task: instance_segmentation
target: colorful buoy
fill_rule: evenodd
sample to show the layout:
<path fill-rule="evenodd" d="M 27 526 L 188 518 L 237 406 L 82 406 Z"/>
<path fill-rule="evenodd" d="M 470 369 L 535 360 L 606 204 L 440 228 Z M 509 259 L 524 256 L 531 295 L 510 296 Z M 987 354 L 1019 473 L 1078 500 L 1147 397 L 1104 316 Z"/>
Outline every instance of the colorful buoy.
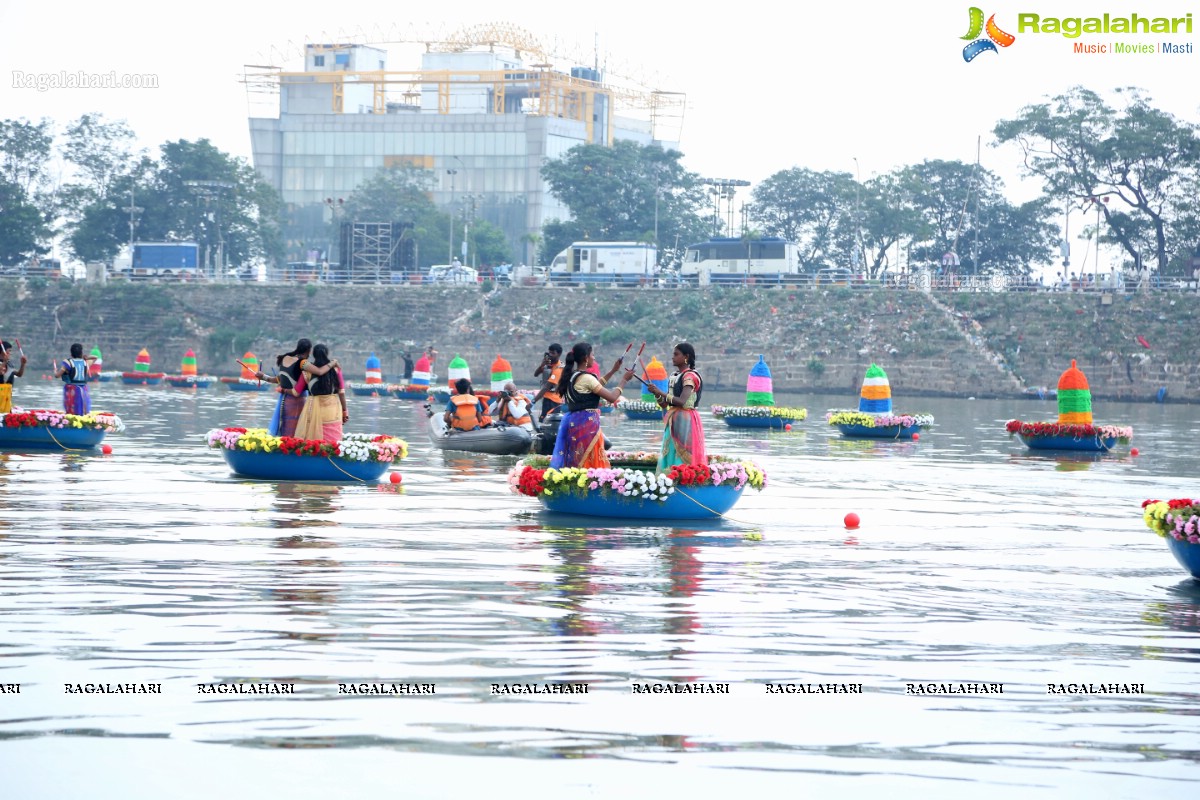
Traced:
<path fill-rule="evenodd" d="M 448 385 L 452 392 L 455 390 L 455 384 L 458 379 L 463 378 L 470 380 L 470 370 L 468 364 L 460 355 L 456 354 L 453 360 L 449 363 L 448 370 Z"/>
<path fill-rule="evenodd" d="M 181 375 L 186 376 L 197 376 L 197 360 L 194 351 L 189 348 L 182 359 L 181 364 Z"/>
<path fill-rule="evenodd" d="M 151 362 L 151 357 L 146 348 L 142 348 L 135 359 L 134 372 L 149 373 Z"/>
<path fill-rule="evenodd" d="M 366 361 L 365 368 L 365 382 L 370 385 L 379 384 L 383 384 L 381 362 L 373 351 Z"/>
<path fill-rule="evenodd" d="M 241 373 L 241 377 L 247 379 L 255 379 L 259 366 L 259 361 L 254 353 L 247 351 L 243 356 L 241 360 L 245 366 L 242 367 Z"/>
<path fill-rule="evenodd" d="M 666 392 L 668 388 L 668 378 L 665 366 L 656 357 L 652 357 L 650 361 L 645 367 L 643 377 L 646 382 L 659 388 L 661 391 Z M 647 387 L 643 386 L 641 397 L 642 400 L 648 402 L 655 402 L 656 398 L 654 394 L 649 391 Z"/>
<path fill-rule="evenodd" d="M 498 353 L 491 366 L 491 376 L 490 389 L 494 392 L 499 392 L 503 390 L 506 383 L 513 380 L 511 363 L 505 359 Z"/>
<path fill-rule="evenodd" d="M 848 529 L 857 529 L 860 524 L 860 518 L 856 513 L 850 512 L 845 516 L 844 521 L 845 527 Z"/>
<path fill-rule="evenodd" d="M 774 406 L 772 377 L 769 367 L 765 361 L 764 356 L 760 354 L 758 361 L 752 368 L 747 379 L 746 406 Z"/>
<path fill-rule="evenodd" d="M 860 394 L 859 411 L 868 414 L 890 414 L 892 410 L 892 401 L 889 381 L 885 371 L 873 362 L 866 372 Z"/>
<path fill-rule="evenodd" d="M 416 362 L 411 378 L 411 385 L 419 387 L 428 387 L 431 379 L 431 366 L 429 358 L 423 354 Z"/>

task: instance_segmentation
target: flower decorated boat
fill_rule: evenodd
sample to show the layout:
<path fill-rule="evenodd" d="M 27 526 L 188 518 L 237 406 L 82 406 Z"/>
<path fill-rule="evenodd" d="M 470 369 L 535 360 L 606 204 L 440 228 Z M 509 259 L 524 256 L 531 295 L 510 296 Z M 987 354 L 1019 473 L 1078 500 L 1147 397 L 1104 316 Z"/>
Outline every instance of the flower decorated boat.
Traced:
<path fill-rule="evenodd" d="M 676 466 L 663 473 L 655 473 L 657 455 L 649 453 L 614 453 L 609 454 L 611 467 L 606 469 L 550 469 L 547 456 L 530 456 L 512 468 L 508 476 L 510 489 L 514 492 L 539 499 L 548 510 L 566 514 L 633 519 L 685 520 L 720 517 L 735 505 L 747 485 L 759 491 L 766 486 L 766 473 L 755 463 L 710 455 L 707 465 Z"/>
<path fill-rule="evenodd" d="M 270 391 L 276 388 L 273 384 L 251 378 L 250 379 L 239 377 L 237 378 L 223 377 L 219 381 L 228 387 L 231 391 L 244 392 L 263 392 Z"/>
<path fill-rule="evenodd" d="M 205 438 L 209 448 L 220 449 L 229 467 L 238 475 L 267 480 L 308 481 L 376 481 L 387 471 L 390 465 L 407 456 L 407 444 L 401 439 L 384 435 L 364 434 L 347 434 L 337 443 L 273 436 L 263 429 L 229 427 L 209 431 Z"/>
<path fill-rule="evenodd" d="M 760 353 L 758 361 L 752 368 L 747 379 L 745 406 L 712 406 L 711 411 L 715 417 L 724 421 L 729 427 L 742 428 L 761 428 L 781 430 L 794 423 L 802 421 L 807 417 L 807 409 L 776 406 L 774 401 L 772 376 L 764 357 Z"/>
<path fill-rule="evenodd" d="M 838 411 L 827 414 L 826 418 L 829 424 L 836 426 L 845 438 L 894 439 L 911 440 L 914 434 L 932 427 L 933 417 L 928 414 L 906 415 L 873 415 L 855 411 Z"/>
<path fill-rule="evenodd" d="M 198 375 L 197 360 L 193 350 L 188 348 L 181 362 L 181 370 L 179 375 L 168 375 L 165 379 L 168 385 L 174 388 L 189 389 L 199 389 L 208 388 L 216 381 L 216 377 Z"/>
<path fill-rule="evenodd" d="M 1018 436 L 1028 448 L 1039 450 L 1066 450 L 1090 452 L 1109 452 L 1119 444 L 1128 446 L 1133 436 L 1132 426 L 1094 425 L 1090 391 L 1086 376 L 1076 367 L 1076 361 L 1072 359 L 1071 366 L 1060 377 L 1057 392 L 1059 418 L 1057 422 L 1026 422 L 1015 419 L 1006 422 L 1006 429 L 1010 436 Z"/>
<path fill-rule="evenodd" d="M 805 420 L 807 416 L 807 409 L 790 407 L 774 406 L 728 406 L 712 405 L 711 410 L 713 416 L 724 421 L 728 426 L 738 428 L 762 428 L 783 430 L 787 425 Z"/>
<path fill-rule="evenodd" d="M 866 371 L 861 389 L 858 410 L 837 410 L 829 412 L 826 416 L 827 423 L 836 427 L 844 438 L 911 440 L 922 430 L 926 430 L 933 425 L 934 417 L 929 414 L 898 414 L 893 411 L 889 379 L 882 368 L 872 362 Z"/>
<path fill-rule="evenodd" d="M 1169 550 L 1179 563 L 1195 580 L 1200 581 L 1200 501 L 1189 499 L 1174 499 L 1169 501 L 1149 500 L 1143 502 L 1143 518 L 1146 525 L 1165 540 Z"/>
<path fill-rule="evenodd" d="M 100 382 L 112 382 L 120 379 L 123 373 L 115 370 L 113 371 L 104 371 L 99 373 L 93 380 Z"/>
<path fill-rule="evenodd" d="M 121 381 L 127 385 L 158 385 L 162 383 L 166 373 L 150 373 L 151 359 L 147 349 L 143 347 L 135 359 L 134 371 L 121 373 Z"/>
<path fill-rule="evenodd" d="M 31 409 L 27 410 L 16 410 L 0 416 L 0 448 L 11 449 L 35 448 L 40 449 L 92 449 L 102 442 L 106 434 L 123 432 L 126 428 L 120 418 L 108 412 L 94 412 L 84 415 L 68 414 L 58 410 Z"/>
<path fill-rule="evenodd" d="M 391 394 L 399 399 L 410 400 L 425 400 L 434 393 L 430 383 L 433 378 L 431 370 L 431 363 L 428 355 L 422 354 L 415 364 L 409 384 L 392 384 L 388 387 Z"/>
<path fill-rule="evenodd" d="M 617 407 L 624 413 L 626 417 L 633 420 L 652 421 L 662 422 L 665 410 L 656 403 L 643 400 L 627 400 L 622 398 Z"/>

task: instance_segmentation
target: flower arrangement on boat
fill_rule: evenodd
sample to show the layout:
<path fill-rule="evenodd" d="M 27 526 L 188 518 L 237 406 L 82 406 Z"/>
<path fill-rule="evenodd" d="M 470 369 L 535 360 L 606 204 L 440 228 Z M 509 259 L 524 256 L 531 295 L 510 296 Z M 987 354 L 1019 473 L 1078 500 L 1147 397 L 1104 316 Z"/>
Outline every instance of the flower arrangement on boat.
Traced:
<path fill-rule="evenodd" d="M 1074 449 L 1098 451 L 1108 450 L 1117 440 L 1123 445 L 1129 444 L 1133 435 L 1132 426 L 1094 425 L 1091 394 L 1087 378 L 1072 359 L 1071 366 L 1060 375 L 1057 390 L 1058 422 L 1027 422 L 1017 419 L 1008 420 L 1006 429 L 1010 436 L 1019 436 L 1028 447 L 1036 449 Z"/>
<path fill-rule="evenodd" d="M 1128 426 L 1059 423 L 1051 422 L 1026 422 L 1013 418 L 1006 423 L 1006 431 L 1010 434 L 1010 438 L 1019 435 L 1023 437 L 1064 437 L 1074 439 L 1116 439 L 1123 444 L 1129 444 L 1133 435 L 1132 427 Z"/>
<path fill-rule="evenodd" d="M 869 428 L 898 426 L 905 428 L 916 426 L 926 430 L 934 424 L 934 417 L 930 414 L 905 414 L 901 415 L 893 414 L 870 414 L 858 411 L 834 411 L 826 414 L 826 421 L 831 425 L 855 425 Z"/>
<path fill-rule="evenodd" d="M 611 468 L 578 468 L 549 469 L 549 458 L 541 456 L 530 457 L 513 467 L 508 474 L 508 482 L 512 492 L 530 496 L 564 494 L 609 496 L 613 495 L 662 501 L 674 493 L 677 487 L 729 486 L 739 490 L 747 486 L 761 491 L 767 484 L 765 472 L 755 462 L 734 460 L 719 456 L 710 456 L 707 465 L 677 465 L 662 473 L 653 472 L 658 457 L 652 453 L 610 453 Z"/>
<path fill-rule="evenodd" d="M 657 402 L 651 402 L 640 400 L 631 400 L 622 398 L 619 405 L 623 409 L 636 413 L 643 413 L 648 414 L 657 413 L 661 413 L 663 409 Z"/>
<path fill-rule="evenodd" d="M 61 429 L 82 429 L 99 430 L 109 433 L 119 433 L 125 430 L 124 422 L 116 415 L 106 412 L 91 412 L 85 415 L 75 415 L 56 410 L 32 409 L 15 411 L 0 416 L 4 428 L 28 428 L 43 427 Z"/>
<path fill-rule="evenodd" d="M 1154 500 L 1147 500 L 1142 503 L 1144 521 L 1147 526 L 1161 537 L 1168 537 L 1193 544 L 1200 544 L 1200 501 L 1189 499 L 1173 499 L 1168 501 Z"/>
<path fill-rule="evenodd" d="M 721 418 L 731 417 L 762 418 L 775 417 L 801 421 L 807 419 L 807 409 L 803 408 L 776 406 L 730 406 L 712 405 L 711 410 L 714 417 Z"/>
<path fill-rule="evenodd" d="M 236 427 L 209 430 L 206 439 L 209 448 L 268 453 L 276 452 L 289 455 L 331 458 L 335 457 L 350 461 L 390 463 L 398 462 L 407 456 L 407 443 L 402 439 L 385 435 L 363 434 L 345 434 L 340 442 L 336 443 L 270 435 L 265 429 L 251 429 Z"/>

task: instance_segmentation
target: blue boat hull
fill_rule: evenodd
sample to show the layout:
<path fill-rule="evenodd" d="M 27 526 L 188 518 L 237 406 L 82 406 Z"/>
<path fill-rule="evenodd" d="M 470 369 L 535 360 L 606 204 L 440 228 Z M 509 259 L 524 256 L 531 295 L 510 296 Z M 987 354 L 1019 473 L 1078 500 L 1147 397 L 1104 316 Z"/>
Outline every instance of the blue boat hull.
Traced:
<path fill-rule="evenodd" d="M 352 387 L 351 390 L 354 396 L 360 396 L 364 397 L 375 396 L 384 396 L 388 394 L 386 387 L 381 385 L 377 387 L 373 386 L 369 387 Z"/>
<path fill-rule="evenodd" d="M 621 408 L 626 417 L 633 420 L 654 421 L 662 422 L 664 413 L 662 410 L 654 411 L 647 411 L 633 410 L 626 408 Z"/>
<path fill-rule="evenodd" d="M 547 510 L 560 513 L 589 516 L 633 519 L 678 520 L 717 518 L 734 506 L 744 490 L 729 486 L 678 487 L 675 492 L 662 501 L 639 498 L 630 498 L 613 494 L 602 496 L 596 493 L 580 496 L 565 493 L 548 496 L 541 494 L 537 495 Z"/>
<path fill-rule="evenodd" d="M 1106 452 L 1112 450 L 1117 442 L 1117 437 L 1103 438 L 1096 436 L 1085 438 L 1077 438 L 1065 436 L 1027 436 L 1019 434 L 1021 439 L 1028 448 L 1039 450 L 1066 450 L 1092 452 Z"/>
<path fill-rule="evenodd" d="M 391 393 L 394 397 L 404 400 L 425 400 L 430 396 L 430 392 L 426 391 L 393 390 Z"/>
<path fill-rule="evenodd" d="M 127 376 L 123 375 L 121 379 L 124 384 L 129 385 L 159 385 L 164 381 L 162 376 L 153 377 L 149 376 Z"/>
<path fill-rule="evenodd" d="M 765 417 L 723 416 L 722 418 L 729 427 L 740 428 L 763 428 L 781 430 L 788 424 L 793 424 L 799 420 L 776 416 Z"/>
<path fill-rule="evenodd" d="M 338 481 L 343 482 L 366 481 L 377 481 L 388 469 L 390 465 L 376 461 L 357 462 L 336 458 L 291 455 L 277 452 L 273 453 L 251 452 L 222 448 L 221 452 L 232 471 L 242 476 L 269 480 L 292 481 Z"/>
<path fill-rule="evenodd" d="M 275 388 L 273 384 L 265 382 L 261 383 L 252 383 L 230 382 L 226 384 L 231 391 L 246 392 L 262 392 L 269 391 Z"/>
<path fill-rule="evenodd" d="M 912 439 L 913 435 L 919 433 L 920 425 L 913 425 L 905 427 L 898 425 L 869 427 L 860 425 L 844 424 L 837 425 L 843 437 L 850 438 L 905 440 Z"/>
<path fill-rule="evenodd" d="M 110 375 L 102 375 L 94 379 L 99 382 L 111 382 L 115 379 Z"/>
<path fill-rule="evenodd" d="M 202 389 L 210 387 L 214 381 L 210 379 L 188 380 L 170 377 L 165 380 L 171 387 L 185 389 Z"/>
<path fill-rule="evenodd" d="M 58 450 L 63 449 L 89 449 L 98 446 L 106 435 L 106 431 L 92 429 L 74 428 L 50 429 L 42 426 L 16 428 L 0 427 L 0 448 L 9 449 L 21 449 L 30 448 Z"/>
<path fill-rule="evenodd" d="M 1165 537 L 1169 549 L 1178 562 L 1195 580 L 1200 581 L 1200 545 L 1178 540 L 1169 535 Z"/>

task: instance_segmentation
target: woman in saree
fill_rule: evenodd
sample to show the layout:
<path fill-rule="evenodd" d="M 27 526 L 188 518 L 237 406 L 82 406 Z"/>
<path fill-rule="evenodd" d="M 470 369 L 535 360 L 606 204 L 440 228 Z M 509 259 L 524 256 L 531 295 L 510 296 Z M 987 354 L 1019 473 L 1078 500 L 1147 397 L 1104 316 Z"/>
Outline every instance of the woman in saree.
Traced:
<path fill-rule="evenodd" d="M 690 343 L 682 342 L 675 347 L 672 356 L 672 363 L 676 370 L 669 380 L 667 392 L 650 383 L 649 388 L 664 411 L 664 431 L 657 471 L 663 472 L 676 465 L 707 464 L 704 434 L 700 417 L 697 411 L 702 390 L 702 380 L 695 368 L 695 349 Z"/>
<path fill-rule="evenodd" d="M 327 345 L 318 344 L 312 348 L 312 365 L 318 369 L 328 366 L 332 367 L 319 376 L 310 376 L 307 372 L 302 375 L 298 384 L 291 391 L 297 398 L 307 389 L 308 395 L 296 424 L 295 437 L 299 439 L 323 441 L 331 443 L 339 442 L 343 434 L 343 424 L 349 420 L 344 383 L 341 371 L 329 358 Z"/>
<path fill-rule="evenodd" d="M 575 343 L 567 355 L 557 393 L 561 394 L 566 411 L 560 423 L 550 467 L 556 469 L 569 467 L 590 468 L 606 468 L 610 466 L 605 451 L 603 434 L 601 429 L 599 404 L 602 399 L 615 404 L 622 393 L 624 384 L 631 378 L 627 372 L 615 389 L 608 389 L 601 378 L 589 371 L 594 364 L 591 345 L 585 342 Z M 619 367 L 623 358 L 614 365 L 614 373 Z"/>
<path fill-rule="evenodd" d="M 294 436 L 297 424 L 305 403 L 305 396 L 291 391 L 299 384 L 304 373 L 319 376 L 338 366 L 336 359 L 321 368 L 313 366 L 309 359 L 312 352 L 312 345 L 309 339 L 301 337 L 293 351 L 276 356 L 277 375 L 265 375 L 260 369 L 255 374 L 259 380 L 279 384 L 279 398 L 268 429 L 269 434 L 277 436 Z"/>

